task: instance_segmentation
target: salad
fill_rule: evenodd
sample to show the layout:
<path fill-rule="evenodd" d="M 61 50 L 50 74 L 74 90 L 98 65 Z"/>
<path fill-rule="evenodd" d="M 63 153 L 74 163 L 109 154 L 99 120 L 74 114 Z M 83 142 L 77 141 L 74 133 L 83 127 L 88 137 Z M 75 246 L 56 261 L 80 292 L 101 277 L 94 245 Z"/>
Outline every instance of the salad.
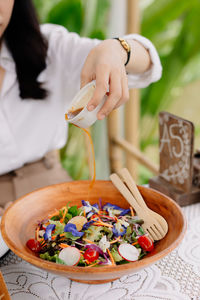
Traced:
<path fill-rule="evenodd" d="M 117 265 L 124 264 L 138 260 L 154 249 L 154 243 L 142 228 L 143 220 L 136 216 L 132 207 L 125 209 L 111 203 L 107 203 L 103 206 L 100 198 L 98 203 L 92 205 L 87 201 L 82 200 L 82 206 L 80 207 L 67 205 L 57 210 L 46 219 L 38 222 L 35 232 L 35 239 L 31 239 L 27 241 L 26 245 L 42 259 L 70 266 L 76 266 L 85 267 Z"/>

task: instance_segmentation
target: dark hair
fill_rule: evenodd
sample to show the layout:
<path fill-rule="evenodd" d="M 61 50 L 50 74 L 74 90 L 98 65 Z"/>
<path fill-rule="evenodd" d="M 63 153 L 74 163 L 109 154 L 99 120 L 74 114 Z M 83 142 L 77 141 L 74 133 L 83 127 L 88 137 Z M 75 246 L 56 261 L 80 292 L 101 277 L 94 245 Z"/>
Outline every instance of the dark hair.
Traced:
<path fill-rule="evenodd" d="M 23 99 L 28 98 L 39 99 L 43 99 L 47 96 L 47 92 L 37 80 L 38 75 L 46 68 L 46 59 L 48 44 L 44 37 L 42 35 L 40 31 L 39 23 L 35 9 L 31 0 L 15 0 L 15 1 L 11 18 L 7 28 L 4 34 L 4 36 L 7 46 L 11 53 L 15 62 L 16 66 L 16 71 L 18 79 L 20 92 L 20 97 Z"/>

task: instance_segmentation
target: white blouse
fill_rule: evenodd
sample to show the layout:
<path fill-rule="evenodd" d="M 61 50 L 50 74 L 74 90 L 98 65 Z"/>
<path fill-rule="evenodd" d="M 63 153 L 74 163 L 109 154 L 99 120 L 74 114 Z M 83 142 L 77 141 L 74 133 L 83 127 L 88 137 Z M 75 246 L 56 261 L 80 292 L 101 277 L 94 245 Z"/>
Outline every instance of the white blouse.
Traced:
<path fill-rule="evenodd" d="M 67 137 L 67 125 L 65 121 L 65 111 L 71 100 L 80 88 L 80 73 L 85 60 L 89 52 L 100 41 L 87 38 L 81 38 L 77 34 L 68 32 L 65 28 L 57 25 L 47 24 L 41 26 L 41 30 L 47 39 L 49 43 L 47 59 L 47 68 L 38 76 L 38 81 L 45 82 L 44 86 L 49 92 L 48 98 L 44 100 L 32 100 L 34 99 L 22 100 L 19 96 L 19 88 L 15 68 L 15 64 L 9 51 L 3 42 L 0 54 L 0 64 L 5 70 L 5 75 L 0 94 L 0 175 L 16 169 L 22 166 L 26 163 L 35 161 L 43 157 L 48 151 L 60 148 L 65 144 Z M 136 34 L 133 34 L 125 37 L 137 40 L 145 46 L 149 51 L 152 63 L 151 69 L 145 73 L 138 75 L 128 75 L 129 88 L 140 88 L 148 86 L 151 83 L 160 79 L 162 71 L 162 69 L 158 55 L 153 45 L 148 39 Z"/>

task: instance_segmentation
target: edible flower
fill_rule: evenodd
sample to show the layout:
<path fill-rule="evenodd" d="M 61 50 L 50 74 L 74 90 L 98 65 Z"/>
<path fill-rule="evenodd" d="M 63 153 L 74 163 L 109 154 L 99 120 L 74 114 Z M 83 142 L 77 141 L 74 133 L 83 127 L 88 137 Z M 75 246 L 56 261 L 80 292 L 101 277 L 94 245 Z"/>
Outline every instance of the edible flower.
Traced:
<path fill-rule="evenodd" d="M 130 209 L 124 209 L 120 214 L 120 216 L 123 216 L 130 213 Z"/>
<path fill-rule="evenodd" d="M 106 251 L 110 246 L 110 242 L 107 241 L 106 235 L 104 235 L 99 242 L 99 247 L 101 248 L 103 252 L 107 252 Z"/>
<path fill-rule="evenodd" d="M 129 224 L 128 223 L 124 221 L 118 220 L 118 222 L 114 224 L 112 230 L 114 235 L 118 237 L 119 236 L 123 236 L 126 232 L 126 228 L 127 228 Z"/>
<path fill-rule="evenodd" d="M 46 230 L 43 236 L 45 240 L 51 240 L 51 235 L 53 230 L 55 229 L 56 225 L 54 224 L 49 224 L 46 228 Z"/>
<path fill-rule="evenodd" d="M 96 209 L 96 212 L 100 211 L 99 210 L 99 205 L 96 203 L 91 206 Z"/>
<path fill-rule="evenodd" d="M 84 234 L 84 232 L 79 232 L 77 229 L 75 224 L 69 223 L 67 224 L 66 224 L 64 228 L 64 232 L 68 232 L 72 233 L 73 236 L 78 237 L 82 237 Z"/>
<path fill-rule="evenodd" d="M 92 205 L 90 205 L 89 201 L 82 200 L 82 204 L 84 207 L 87 217 L 88 218 L 89 218 L 94 214 L 98 213 L 99 211 L 99 207 L 97 203 Z"/>
<path fill-rule="evenodd" d="M 112 216 L 118 215 L 122 216 L 130 212 L 130 209 L 124 209 L 116 205 L 110 203 L 106 203 L 103 207 L 103 209 L 107 211 L 109 214 L 109 216 L 114 217 Z"/>
<path fill-rule="evenodd" d="M 86 230 L 94 223 L 96 222 L 93 220 L 92 220 L 88 222 L 83 225 L 82 230 Z"/>
<path fill-rule="evenodd" d="M 129 225 L 129 224 L 126 220 L 122 219 L 118 219 L 117 222 L 118 223 L 122 225 L 127 228 Z"/>

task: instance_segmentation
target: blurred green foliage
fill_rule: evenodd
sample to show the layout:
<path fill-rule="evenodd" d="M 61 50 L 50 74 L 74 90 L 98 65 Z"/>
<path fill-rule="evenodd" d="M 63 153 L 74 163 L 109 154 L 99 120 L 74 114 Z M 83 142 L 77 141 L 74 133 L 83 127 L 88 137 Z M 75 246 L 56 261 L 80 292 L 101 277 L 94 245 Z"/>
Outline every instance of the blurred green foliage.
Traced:
<path fill-rule="evenodd" d="M 150 120 L 146 129 L 142 135 L 141 144 L 143 149 L 153 142 L 154 138 L 155 128 L 157 127 L 158 119 L 157 121 L 158 112 L 168 107 L 173 97 L 173 90 L 177 87 L 184 86 L 193 80 L 200 78 L 200 44 L 199 40 L 200 16 L 200 0 L 154 0 L 147 8 L 144 12 L 142 23 L 142 34 L 150 39 L 154 44 L 159 52 L 163 69 L 163 74 L 161 79 L 159 82 L 155 83 L 142 91 L 141 112 L 141 118 L 142 122 L 146 122 L 147 119 Z"/>
<path fill-rule="evenodd" d="M 163 75 L 161 80 L 142 90 L 141 109 L 141 126 L 146 129 L 141 132 L 141 146 L 143 151 L 148 145 L 156 144 L 155 131 L 158 123 L 157 116 L 159 111 L 167 108 L 173 98 L 173 91 L 178 87 L 182 87 L 194 80 L 200 77 L 200 37 L 199 33 L 200 23 L 200 0 L 141 0 L 140 4 L 144 4 L 141 12 L 142 18 L 141 33 L 153 42 L 159 53 L 163 67 Z M 106 33 L 108 22 L 108 16 L 110 5 L 110 0 L 34 0 L 40 16 L 41 22 L 47 22 L 60 24 L 66 27 L 71 31 L 77 32 L 82 36 L 103 39 L 106 37 Z M 74 179 L 89 177 L 83 136 L 79 129 L 70 126 L 68 143 L 61 151 L 61 159 L 64 166 Z M 143 182 L 149 176 L 149 172 L 141 168 Z M 97 159 L 102 159 L 98 156 Z"/>
<path fill-rule="evenodd" d="M 73 0 L 68 1 L 64 0 L 60 1 L 56 4 L 56 5 L 52 7 L 47 16 L 45 22 L 49 23 L 58 24 L 59 24 L 67 28 L 69 31 L 76 32 L 79 34 L 81 33 L 81 30 L 83 26 L 84 18 L 84 11 L 83 6 L 81 1 Z"/>
<path fill-rule="evenodd" d="M 108 23 L 108 16 L 110 4 L 110 0 L 52 0 L 34 0 L 35 5 L 37 9 L 41 23 L 52 23 L 61 25 L 67 28 L 69 31 L 76 32 L 82 36 L 85 36 L 93 38 L 105 39 L 106 35 L 106 30 Z"/>

